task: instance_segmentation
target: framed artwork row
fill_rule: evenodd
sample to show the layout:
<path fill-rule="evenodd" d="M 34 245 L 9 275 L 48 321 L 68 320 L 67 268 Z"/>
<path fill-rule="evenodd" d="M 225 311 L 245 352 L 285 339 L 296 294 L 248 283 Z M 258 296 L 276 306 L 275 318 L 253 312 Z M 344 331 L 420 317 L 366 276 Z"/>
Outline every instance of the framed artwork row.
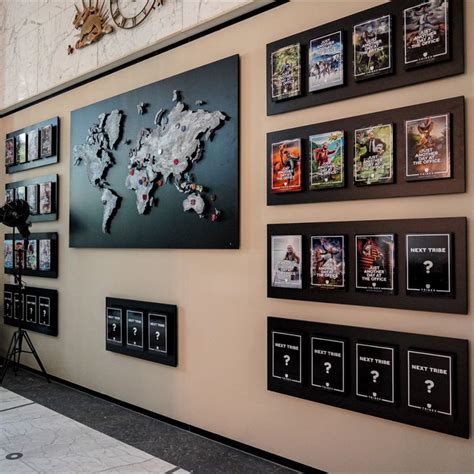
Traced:
<path fill-rule="evenodd" d="M 58 294 L 57 290 L 40 288 L 26 287 L 23 291 L 22 298 L 20 298 L 19 286 L 6 284 L 4 287 L 4 322 L 10 325 L 17 326 L 19 318 L 23 328 L 37 332 L 53 336 L 57 336 L 58 332 Z"/>
<path fill-rule="evenodd" d="M 463 218 L 441 218 L 435 219 L 391 220 L 267 225 L 267 295 L 271 298 L 317 301 L 323 302 L 463 314 L 468 313 L 467 266 L 467 220 Z"/>
<path fill-rule="evenodd" d="M 270 317 L 267 320 L 267 386 L 268 390 L 436 431 L 464 438 L 469 438 L 469 344 L 467 340 L 380 330 Z"/>
<path fill-rule="evenodd" d="M 50 175 L 28 180 L 21 181 L 5 184 L 5 201 L 10 202 L 16 199 L 21 199 L 28 202 L 30 209 L 30 213 L 29 222 L 37 222 L 54 221 L 58 219 L 58 207 L 59 201 L 58 197 L 59 191 L 59 179 L 58 175 Z"/>
<path fill-rule="evenodd" d="M 267 45 L 267 115 L 273 115 L 433 80 L 464 73 L 464 0 L 396 0 L 279 40 Z"/>
<path fill-rule="evenodd" d="M 17 269 L 21 266 L 23 276 L 33 276 L 51 278 L 57 278 L 58 274 L 58 233 L 31 233 L 28 240 L 24 239 L 18 234 L 5 234 L 4 245 L 4 272 L 7 274 L 17 274 Z M 21 250 L 25 252 L 18 252 Z"/>
<path fill-rule="evenodd" d="M 433 102 L 269 133 L 267 137 L 267 204 L 272 205 L 397 197 L 465 192 L 465 115 L 464 96 Z"/>
<path fill-rule="evenodd" d="M 41 167 L 57 163 L 59 160 L 59 117 L 56 117 L 7 134 L 5 142 L 5 165 L 6 173 L 10 174 L 29 169 Z"/>
<path fill-rule="evenodd" d="M 171 305 L 114 298 L 106 298 L 105 325 L 106 350 L 159 363 L 176 367 L 177 363 L 177 306 Z"/>

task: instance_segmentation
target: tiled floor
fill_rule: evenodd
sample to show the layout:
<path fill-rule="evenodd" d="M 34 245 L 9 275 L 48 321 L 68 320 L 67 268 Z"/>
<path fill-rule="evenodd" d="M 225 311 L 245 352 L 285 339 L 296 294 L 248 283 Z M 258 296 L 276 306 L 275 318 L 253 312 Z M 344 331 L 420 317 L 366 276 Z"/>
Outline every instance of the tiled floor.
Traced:
<path fill-rule="evenodd" d="M 134 472 L 179 473 L 188 471 L 195 473 L 289 473 L 296 472 L 274 464 L 159 421 L 54 382 L 49 384 L 41 377 L 26 371 L 19 371 L 17 378 L 10 371 L 0 392 L 0 473 L 7 472 Z M 16 460 L 6 459 L 7 454 L 22 452 L 22 457 Z"/>

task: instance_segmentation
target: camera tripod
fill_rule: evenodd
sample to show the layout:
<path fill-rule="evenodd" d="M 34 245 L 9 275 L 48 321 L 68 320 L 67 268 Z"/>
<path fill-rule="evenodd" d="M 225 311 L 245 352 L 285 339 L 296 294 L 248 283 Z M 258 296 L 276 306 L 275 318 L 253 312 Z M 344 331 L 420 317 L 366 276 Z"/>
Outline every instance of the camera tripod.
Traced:
<path fill-rule="evenodd" d="M 32 354 L 46 379 L 50 382 L 49 377 L 39 356 L 26 330 L 22 328 L 22 321 L 25 316 L 24 305 L 24 291 L 25 287 L 22 280 L 22 269 L 25 262 L 25 248 L 18 249 L 18 258 L 16 263 L 18 268 L 18 272 L 15 276 L 15 280 L 18 285 L 19 306 L 22 312 L 18 316 L 18 326 L 12 337 L 4 362 L 0 375 L 0 385 L 2 385 L 8 369 L 10 365 L 13 365 L 14 374 L 17 374 L 20 363 L 21 353 Z M 15 245 L 15 230 L 13 233 L 13 245 Z M 25 246 L 27 247 L 29 239 L 25 239 Z M 15 312 L 15 301 L 12 301 L 13 305 L 13 309 Z M 29 350 L 24 349 L 25 343 Z M 16 252 L 14 249 L 14 257 Z"/>

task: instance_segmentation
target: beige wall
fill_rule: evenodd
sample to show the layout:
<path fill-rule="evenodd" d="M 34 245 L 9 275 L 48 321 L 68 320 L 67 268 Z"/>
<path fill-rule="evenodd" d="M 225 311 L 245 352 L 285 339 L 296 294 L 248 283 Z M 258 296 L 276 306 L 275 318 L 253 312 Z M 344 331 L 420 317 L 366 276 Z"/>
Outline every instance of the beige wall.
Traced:
<path fill-rule="evenodd" d="M 413 104 L 464 94 L 467 100 L 467 157 L 474 157 L 474 88 L 473 84 L 474 0 L 467 0 L 467 75 L 274 117 L 265 117 L 265 45 L 269 42 L 384 2 L 348 0 L 297 0 L 276 9 L 8 117 L 1 122 L 4 133 L 59 114 L 61 118 L 61 163 L 54 168 L 25 172 L 14 178 L 21 179 L 57 172 L 61 175 L 61 215 L 58 223 L 35 224 L 35 231 L 58 230 L 60 237 L 60 277 L 57 281 L 29 278 L 29 284 L 60 289 L 59 337 L 55 338 L 34 334 L 33 339 L 52 374 L 136 405 L 325 470 L 336 471 L 474 471 L 474 442 L 266 391 L 266 315 L 461 338 L 474 339 L 472 314 L 464 316 L 266 299 L 266 223 L 465 216 L 474 219 L 473 202 L 474 167 L 468 164 L 468 194 L 277 207 L 266 207 L 266 132 Z M 69 111 L 235 53 L 241 54 L 242 67 L 241 174 L 242 245 L 239 251 L 177 250 L 84 250 L 68 248 Z M 172 368 L 104 351 L 104 304 L 106 295 L 171 303 L 179 305 L 179 368 Z M 0 332 L 0 345 L 4 350 L 12 329 L 4 326 Z M 469 236 L 470 268 L 474 267 L 473 233 Z M 474 288 L 474 278 L 470 279 L 470 294 Z"/>

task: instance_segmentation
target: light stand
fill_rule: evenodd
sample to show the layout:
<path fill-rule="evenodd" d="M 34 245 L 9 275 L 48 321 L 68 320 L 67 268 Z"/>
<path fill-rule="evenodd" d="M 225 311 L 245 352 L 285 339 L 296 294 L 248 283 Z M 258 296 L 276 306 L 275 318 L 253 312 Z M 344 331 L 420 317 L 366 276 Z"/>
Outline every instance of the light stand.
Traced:
<path fill-rule="evenodd" d="M 50 382 L 49 377 L 39 356 L 27 332 L 22 326 L 22 322 L 25 315 L 25 293 L 24 291 L 25 287 L 22 280 L 22 274 L 23 266 L 26 265 L 26 254 L 25 250 L 28 245 L 29 231 L 26 221 L 29 216 L 29 206 L 25 201 L 20 200 L 7 203 L 0 211 L 0 221 L 7 225 L 13 227 L 13 260 L 17 269 L 17 275 L 15 275 L 15 281 L 18 285 L 19 293 L 19 305 L 21 309 L 21 313 L 18 317 L 18 325 L 17 329 L 12 336 L 0 375 L 0 385 L 2 385 L 9 366 L 13 365 L 14 374 L 16 375 L 20 364 L 21 353 L 24 353 L 33 355 L 47 381 Z M 17 226 L 23 238 L 25 238 L 23 247 L 17 251 L 15 249 L 16 244 L 15 235 L 15 229 Z M 29 350 L 23 350 L 24 342 Z M 18 258 L 16 262 L 16 253 L 18 251 Z M 15 303 L 13 300 L 13 308 L 15 311 Z"/>

